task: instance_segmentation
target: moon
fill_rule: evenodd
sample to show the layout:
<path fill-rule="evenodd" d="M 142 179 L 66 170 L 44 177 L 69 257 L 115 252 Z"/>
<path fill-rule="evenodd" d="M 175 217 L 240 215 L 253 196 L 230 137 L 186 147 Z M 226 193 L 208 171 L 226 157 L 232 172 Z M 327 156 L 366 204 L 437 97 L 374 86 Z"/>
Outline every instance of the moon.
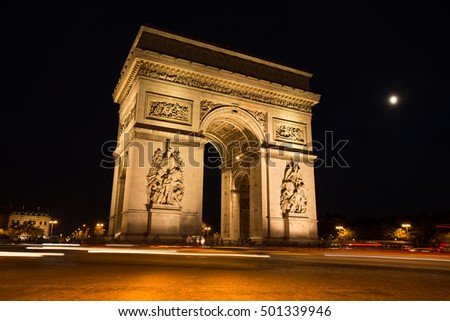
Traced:
<path fill-rule="evenodd" d="M 389 103 L 392 105 L 396 105 L 398 102 L 398 97 L 394 95 L 393 95 L 389 97 Z"/>

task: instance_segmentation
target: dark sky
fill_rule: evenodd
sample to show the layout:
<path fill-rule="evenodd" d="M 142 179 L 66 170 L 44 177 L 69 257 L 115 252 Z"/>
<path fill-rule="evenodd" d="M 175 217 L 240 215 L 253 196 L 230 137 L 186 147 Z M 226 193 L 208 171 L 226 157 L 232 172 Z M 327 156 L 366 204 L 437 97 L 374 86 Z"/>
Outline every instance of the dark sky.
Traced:
<path fill-rule="evenodd" d="M 372 2 L 312 1 L 270 2 L 266 5 L 246 6 L 241 2 L 211 2 L 207 5 L 194 5 L 190 2 L 129 1 L 116 4 L 75 1 L 56 4 L 10 1 L 2 4 L 1 17 L 2 118 L 0 129 L 1 158 L 0 202 L 48 207 L 53 216 L 60 219 L 64 230 L 70 230 L 80 224 L 108 220 L 113 172 L 100 167 L 102 143 L 117 138 L 118 106 L 112 102 L 112 94 L 126 57 L 141 25 L 147 23 L 154 27 L 313 73 L 311 90 L 323 96 L 313 112 L 313 136 L 317 143 L 328 147 L 318 152 L 320 158 L 329 165 L 316 168 L 316 189 L 318 213 L 337 212 L 352 215 L 380 215 L 416 212 L 449 211 L 450 153 L 448 127 L 450 104 L 448 11 L 442 2 Z M 343 168 L 332 162 L 332 145 L 341 140 L 349 141 L 339 152 L 349 167 Z M 395 109 L 386 102 L 392 92 L 401 99 Z M 333 141 L 326 140 L 327 132 L 332 132 Z"/>

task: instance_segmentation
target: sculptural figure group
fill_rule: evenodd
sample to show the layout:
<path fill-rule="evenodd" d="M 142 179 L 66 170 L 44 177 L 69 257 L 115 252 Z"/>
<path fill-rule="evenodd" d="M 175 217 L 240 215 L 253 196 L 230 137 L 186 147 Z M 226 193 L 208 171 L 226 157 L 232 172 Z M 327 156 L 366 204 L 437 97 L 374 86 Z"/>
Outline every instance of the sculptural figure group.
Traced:
<path fill-rule="evenodd" d="M 303 181 L 302 174 L 300 171 L 300 166 L 292 161 L 287 164 L 285 170 L 281 190 L 280 204 L 283 216 L 284 217 L 294 214 L 302 214 L 306 213 L 307 198 L 305 185 Z"/>
<path fill-rule="evenodd" d="M 184 190 L 182 166 L 182 162 L 178 151 L 173 151 L 169 146 L 164 154 L 160 148 L 155 151 L 147 178 L 147 186 L 148 204 L 180 205 L 184 194 Z"/>

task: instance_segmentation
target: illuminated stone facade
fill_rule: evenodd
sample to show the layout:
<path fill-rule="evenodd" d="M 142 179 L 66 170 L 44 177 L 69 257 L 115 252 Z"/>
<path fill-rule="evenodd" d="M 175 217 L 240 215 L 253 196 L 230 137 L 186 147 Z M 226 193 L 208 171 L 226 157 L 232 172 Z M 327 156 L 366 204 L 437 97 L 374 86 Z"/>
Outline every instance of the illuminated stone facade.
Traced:
<path fill-rule="evenodd" d="M 8 227 L 16 227 L 20 225 L 29 225 L 38 228 L 42 229 L 43 233 L 43 236 L 50 236 L 50 230 L 51 226 L 50 222 L 52 219 L 48 211 L 42 210 L 39 208 L 36 210 L 15 210 L 10 213 L 9 218 Z"/>
<path fill-rule="evenodd" d="M 119 116 L 118 143 L 114 155 L 116 159 L 109 226 L 109 236 L 128 240 L 181 239 L 188 235 L 201 234 L 203 183 L 203 157 L 205 144 L 211 142 L 220 153 L 222 162 L 221 236 L 225 242 L 234 242 L 249 237 L 256 242 L 309 242 L 317 239 L 317 231 L 311 125 L 312 107 L 319 102 L 320 96 L 309 91 L 311 74 L 143 26 L 139 32 L 124 65 L 113 95 L 114 101 L 120 105 Z"/>

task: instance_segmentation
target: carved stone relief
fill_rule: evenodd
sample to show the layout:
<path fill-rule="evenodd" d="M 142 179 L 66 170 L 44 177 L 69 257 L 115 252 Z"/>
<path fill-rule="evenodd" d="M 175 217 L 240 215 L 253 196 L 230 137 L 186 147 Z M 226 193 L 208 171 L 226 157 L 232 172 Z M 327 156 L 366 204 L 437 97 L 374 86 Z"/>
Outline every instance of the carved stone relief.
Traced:
<path fill-rule="evenodd" d="M 266 130 L 266 123 L 267 113 L 256 110 L 246 109 L 260 124 L 264 130 L 265 132 Z"/>
<path fill-rule="evenodd" d="M 200 105 L 201 108 L 200 113 L 200 118 L 202 121 L 204 117 L 212 110 L 217 107 L 225 105 L 223 104 L 216 103 L 208 100 L 201 100 Z"/>
<path fill-rule="evenodd" d="M 201 108 L 200 117 L 201 120 L 212 110 L 216 108 L 221 106 L 225 106 L 226 104 L 214 102 L 207 100 L 202 99 L 200 103 Z M 265 131 L 266 129 L 266 118 L 267 113 L 265 112 L 260 111 L 251 109 L 243 108 L 246 111 L 252 115 L 260 124 Z"/>
<path fill-rule="evenodd" d="M 192 87 L 230 95 L 236 97 L 243 98 L 256 101 L 275 105 L 308 113 L 311 113 L 311 108 L 315 102 L 299 98 L 295 99 L 287 96 L 273 95 L 266 91 L 254 89 L 250 87 L 236 87 L 229 83 L 222 82 L 214 78 L 200 75 L 173 68 L 166 67 L 155 63 L 142 62 L 138 65 L 137 76 L 141 76 L 180 84 Z"/>
<path fill-rule="evenodd" d="M 192 106 L 193 102 L 189 100 L 173 97 L 152 93 L 147 93 L 146 98 L 146 119 L 152 119 L 168 121 L 190 125 L 191 125 L 192 113 Z"/>
<path fill-rule="evenodd" d="M 136 110 L 137 98 L 134 99 L 134 100 L 132 109 L 130 111 L 120 122 L 118 130 L 118 137 L 120 137 L 124 131 L 132 121 L 134 121 L 136 117 Z"/>
<path fill-rule="evenodd" d="M 147 188 L 148 204 L 151 205 L 155 204 L 172 205 L 180 206 L 184 193 L 184 180 L 182 168 L 182 159 L 180 158 L 179 151 L 173 151 L 172 147 L 167 146 L 164 153 L 158 148 L 154 153 L 147 178 Z"/>
<path fill-rule="evenodd" d="M 278 119 L 274 119 L 273 123 L 274 125 L 274 134 L 275 140 L 289 142 L 303 145 L 307 144 L 306 129 L 306 125 L 302 123 L 292 122 L 284 120 Z"/>
<path fill-rule="evenodd" d="M 282 211 L 283 217 L 285 217 L 305 214 L 306 212 L 307 201 L 306 190 L 299 164 L 295 164 L 292 160 L 291 162 L 287 164 L 285 170 L 281 188 L 280 205 Z"/>

